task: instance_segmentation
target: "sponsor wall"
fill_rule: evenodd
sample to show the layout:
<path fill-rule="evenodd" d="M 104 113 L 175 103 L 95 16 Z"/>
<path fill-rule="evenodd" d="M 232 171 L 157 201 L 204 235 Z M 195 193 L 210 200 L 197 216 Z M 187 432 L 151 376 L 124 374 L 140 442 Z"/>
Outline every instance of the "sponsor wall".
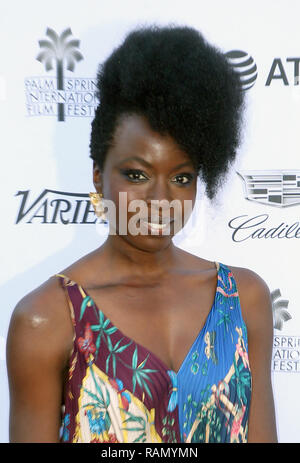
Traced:
<path fill-rule="evenodd" d="M 247 101 L 243 142 L 236 162 L 229 173 L 216 201 L 212 205 L 203 194 L 203 185 L 199 184 L 196 206 L 187 228 L 173 239 L 176 244 L 186 250 L 208 259 L 252 269 L 264 278 L 272 294 L 274 321 L 274 343 L 272 370 L 279 442 L 300 442 L 300 406 L 297 397 L 300 386 L 300 295 L 298 290 L 300 222 L 300 161 L 298 141 L 300 106 L 299 73 L 300 54 L 299 5 L 297 1 L 254 0 L 247 7 L 237 0 L 219 1 L 135 0 L 102 2 L 90 0 L 84 2 L 56 1 L 42 3 L 32 0 L 23 3 L 13 0 L 0 6 L 1 64 L 0 70 L 1 164 L 1 264 L 0 359 L 0 442 L 7 442 L 9 403 L 5 358 L 5 347 L 8 327 L 12 310 L 21 298 L 51 276 L 103 243 L 107 235 L 107 228 L 97 223 L 87 194 L 94 189 L 92 182 L 92 162 L 89 158 L 89 141 L 90 127 L 97 101 L 95 94 L 95 78 L 97 67 L 122 40 L 127 32 L 139 24 L 187 24 L 200 30 L 208 40 L 219 47 L 240 74 Z"/>

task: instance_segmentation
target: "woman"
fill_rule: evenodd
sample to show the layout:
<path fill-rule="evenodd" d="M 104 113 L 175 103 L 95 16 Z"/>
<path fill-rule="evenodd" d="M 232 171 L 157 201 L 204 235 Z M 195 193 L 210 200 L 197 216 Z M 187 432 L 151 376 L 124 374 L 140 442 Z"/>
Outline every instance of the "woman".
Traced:
<path fill-rule="evenodd" d="M 98 70 L 99 105 L 92 125 L 91 154 L 93 161 L 93 180 L 96 191 L 95 211 L 101 216 L 102 197 L 116 205 L 116 221 L 110 221 L 110 234 L 103 245 L 53 276 L 18 303 L 13 314 L 8 337 L 7 358 L 11 399 L 10 440 L 14 442 L 277 442 L 270 372 L 272 342 L 272 315 L 269 291 L 264 281 L 253 271 L 203 259 L 175 247 L 172 240 L 181 219 L 183 226 L 187 219 L 184 208 L 166 218 L 156 201 L 178 202 L 182 205 L 195 202 L 197 178 L 201 174 L 209 198 L 214 199 L 223 174 L 234 159 L 239 140 L 243 101 L 238 79 L 221 52 L 207 43 L 196 30 L 183 27 L 146 27 L 131 33 Z M 130 205 L 137 200 L 147 206 L 133 228 L 129 225 L 136 212 Z M 120 232 L 119 212 L 125 212 L 119 196 L 120 191 L 125 195 L 126 233 Z"/>

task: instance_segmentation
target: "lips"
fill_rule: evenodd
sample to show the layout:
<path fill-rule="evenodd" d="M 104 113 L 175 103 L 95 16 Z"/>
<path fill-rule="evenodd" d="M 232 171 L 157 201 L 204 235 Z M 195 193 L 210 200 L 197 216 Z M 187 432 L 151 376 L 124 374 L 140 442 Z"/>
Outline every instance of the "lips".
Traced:
<path fill-rule="evenodd" d="M 155 225 L 166 225 L 174 221 L 174 219 L 168 217 L 164 218 L 160 216 L 155 217 L 141 218 L 140 220 L 147 223 Z"/>
<path fill-rule="evenodd" d="M 174 223 L 174 219 L 169 219 L 163 218 L 165 219 L 160 218 L 160 222 L 158 219 L 154 222 L 152 217 L 152 221 L 148 219 L 140 219 L 140 221 L 141 225 L 147 229 L 151 233 L 157 234 L 157 231 L 160 235 L 168 226 L 170 226 L 173 221 Z"/>

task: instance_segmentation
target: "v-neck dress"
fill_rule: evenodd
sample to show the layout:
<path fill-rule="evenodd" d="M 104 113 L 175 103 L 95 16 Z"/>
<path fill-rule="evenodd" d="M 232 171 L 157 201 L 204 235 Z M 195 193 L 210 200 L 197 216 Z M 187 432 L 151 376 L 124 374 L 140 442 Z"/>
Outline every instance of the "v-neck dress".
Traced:
<path fill-rule="evenodd" d="M 203 443 L 247 442 L 249 409 L 251 396 L 251 375 L 248 358 L 247 330 L 242 316 L 238 292 L 233 274 L 225 264 L 217 263 L 217 286 L 213 305 L 203 327 L 192 344 L 177 373 L 169 368 L 153 353 L 121 332 L 103 313 L 102 306 L 98 307 L 84 288 L 63 274 L 56 274 L 66 293 L 74 328 L 73 347 L 69 362 L 62 417 L 61 442 L 108 443 Z"/>

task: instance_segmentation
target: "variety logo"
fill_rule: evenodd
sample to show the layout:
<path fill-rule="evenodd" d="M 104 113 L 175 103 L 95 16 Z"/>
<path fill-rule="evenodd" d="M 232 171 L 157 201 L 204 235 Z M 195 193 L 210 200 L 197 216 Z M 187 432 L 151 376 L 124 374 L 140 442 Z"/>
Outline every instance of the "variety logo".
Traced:
<path fill-rule="evenodd" d="M 45 189 L 40 195 L 29 204 L 29 196 L 30 190 L 24 191 L 17 191 L 16 196 L 22 197 L 15 224 L 22 222 L 33 224 L 33 221 L 45 224 L 55 224 L 60 223 L 65 225 L 70 224 L 95 224 L 96 220 L 93 207 L 92 206 L 88 194 L 83 194 L 57 191 L 55 190 Z"/>
<path fill-rule="evenodd" d="M 254 85 L 258 75 L 256 63 L 255 63 L 253 58 L 247 53 L 243 51 L 239 50 L 233 50 L 226 53 L 224 53 L 229 63 L 233 68 L 239 75 L 241 83 L 242 89 L 246 90 L 250 89 Z"/>
<path fill-rule="evenodd" d="M 41 76 L 27 77 L 25 81 L 26 107 L 28 116 L 56 116 L 58 121 L 64 121 L 66 117 L 93 117 L 98 104 L 98 100 L 96 94 L 96 81 L 91 78 L 69 77 L 65 75 L 66 71 L 74 73 L 76 64 L 83 60 L 83 56 L 79 49 L 80 45 L 80 41 L 74 38 L 70 28 L 65 29 L 60 35 L 51 28 L 47 28 L 46 33 L 46 38 L 39 41 L 40 51 L 36 59 L 44 65 L 46 72 L 56 70 L 56 77 L 50 77 Z"/>
<path fill-rule="evenodd" d="M 246 199 L 253 201 L 278 207 L 285 207 L 300 204 L 300 170 L 272 170 L 260 171 L 255 170 L 251 171 L 245 171 L 237 172 L 242 178 L 244 182 L 244 189 Z"/>

